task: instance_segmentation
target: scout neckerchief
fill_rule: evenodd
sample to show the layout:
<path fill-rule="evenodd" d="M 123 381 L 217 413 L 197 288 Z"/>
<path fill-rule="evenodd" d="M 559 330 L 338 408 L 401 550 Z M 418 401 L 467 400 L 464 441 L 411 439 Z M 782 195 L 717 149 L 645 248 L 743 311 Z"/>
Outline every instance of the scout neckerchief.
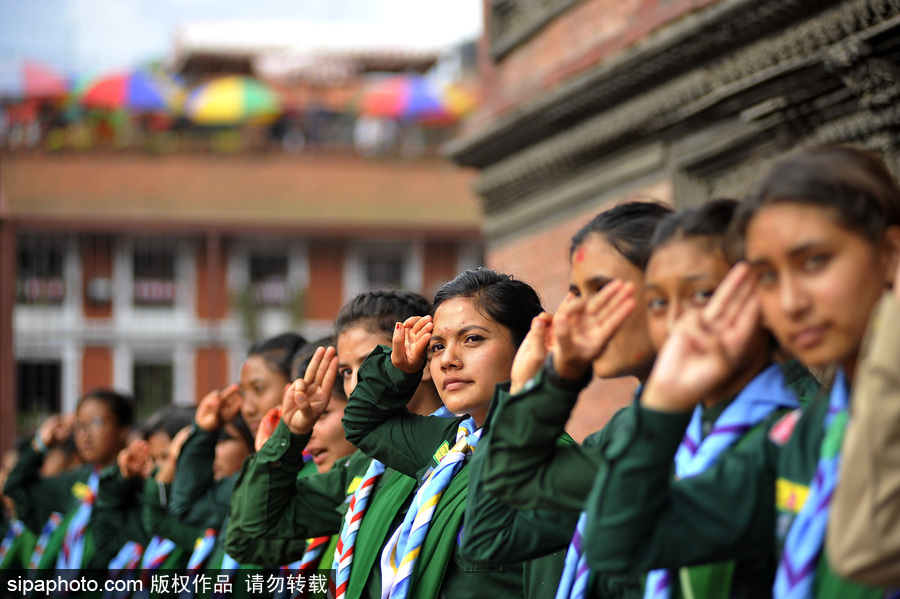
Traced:
<path fill-rule="evenodd" d="M 408 594 L 411 577 L 419 551 L 426 536 L 437 504 L 455 474 L 461 469 L 466 458 L 472 451 L 480 438 L 482 429 L 478 428 L 473 418 L 469 418 L 459 424 L 455 444 L 434 469 L 416 493 L 409 510 L 403 521 L 385 547 L 381 556 L 382 589 L 381 598 L 404 599 Z"/>
<path fill-rule="evenodd" d="M 69 522 L 64 538 L 59 556 L 57 558 L 56 567 L 58 571 L 78 572 L 83 566 L 86 528 L 90 519 L 93 505 L 99 486 L 99 469 L 94 468 L 87 482 L 87 490 L 74 515 Z"/>
<path fill-rule="evenodd" d="M 141 561 L 143 550 L 143 546 L 136 542 L 129 540 L 120 550 L 114 558 L 110 561 L 108 569 L 108 576 L 109 580 L 132 580 Z M 103 595 L 103 599 L 115 599 L 130 597 L 131 592 L 127 585 L 121 585 L 125 588 L 120 591 L 113 590 L 115 585 L 110 585 L 110 587 L 105 589 Z"/>
<path fill-rule="evenodd" d="M 773 592 L 775 599 L 796 599 L 813 597 L 812 586 L 824 539 L 831 497 L 837 482 L 840 463 L 840 448 L 847 420 L 848 387 L 842 370 L 838 370 L 829 399 L 829 408 L 823 423 L 825 434 L 820 450 L 820 457 L 808 497 L 788 531 L 776 576 Z"/>
<path fill-rule="evenodd" d="M 52 512 L 46 523 L 44 525 L 38 538 L 34 549 L 28 563 L 28 568 L 32 570 L 37 569 L 51 537 L 54 532 L 59 526 L 63 519 L 63 515 L 58 512 Z"/>
<path fill-rule="evenodd" d="M 756 376 L 725 409 L 716 420 L 710 433 L 704 438 L 702 434 L 702 407 L 698 405 L 695 409 L 685 435 L 675 454 L 675 473 L 678 478 L 685 478 L 697 475 L 711 466 L 723 452 L 736 444 L 743 436 L 777 409 L 798 407 L 799 403 L 795 395 L 785 387 L 783 373 L 779 365 L 773 364 Z M 644 599 L 668 599 L 671 595 L 672 580 L 668 569 L 658 569 L 648 573 L 645 588 Z"/>
<path fill-rule="evenodd" d="M 349 585 L 349 581 L 357 534 L 368 505 L 371 493 L 384 471 L 386 466 L 377 460 L 372 460 L 369 465 L 359 485 L 354 492 L 340 534 L 334 557 L 332 568 L 335 573 L 335 599 L 344 599 Z M 429 415 L 435 417 L 455 417 L 444 405 Z"/>
<path fill-rule="evenodd" d="M 354 492 L 340 533 L 340 537 L 335 552 L 333 567 L 335 571 L 335 599 L 344 599 L 347 591 L 356 538 L 362 519 L 365 514 L 371 492 L 385 470 L 384 464 L 373 459 L 370 463 L 358 487 Z"/>
<path fill-rule="evenodd" d="M 216 538 L 217 533 L 215 529 L 207 528 L 202 537 L 198 537 L 195 543 L 194 549 L 189 559 L 187 568 L 189 572 L 193 573 L 200 569 L 212 552 L 215 546 Z"/>
<path fill-rule="evenodd" d="M 140 578 L 142 582 L 141 588 L 132 595 L 132 599 L 142 599 L 150 596 L 152 585 L 152 574 L 155 573 L 178 546 L 172 541 L 157 535 L 152 538 L 148 544 L 143 554 L 140 565 Z"/>
<path fill-rule="evenodd" d="M 20 520 L 14 518 L 10 523 L 7 531 L 0 545 L 0 566 L 6 566 L 4 562 L 14 544 L 21 536 L 25 529 L 24 523 Z"/>

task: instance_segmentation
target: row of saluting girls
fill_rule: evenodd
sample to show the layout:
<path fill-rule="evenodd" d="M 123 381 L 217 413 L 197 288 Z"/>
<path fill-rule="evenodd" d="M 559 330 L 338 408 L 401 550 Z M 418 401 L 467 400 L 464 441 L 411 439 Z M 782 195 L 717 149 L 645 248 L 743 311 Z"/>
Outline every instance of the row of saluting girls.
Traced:
<path fill-rule="evenodd" d="M 783 158 L 743 201 L 717 200 L 675 213 L 657 202 L 628 201 L 600 214 L 574 235 L 569 253 L 571 291 L 553 316 L 543 311 L 537 292 L 524 282 L 486 269 L 465 272 L 443 286 L 430 306 L 416 294 L 388 291 L 363 294 L 346 305 L 337 316 L 333 346 L 298 352 L 299 338 L 284 336 L 252 349 L 241 370 L 241 383 L 202 398 L 189 432 L 179 433 L 152 475 L 149 443 L 136 443 L 123 450 L 129 421 L 98 395 L 82 399 L 74 421 L 50 419 L 24 450 L 5 487 L 26 527 L 36 537 L 53 509 L 63 514 L 56 568 L 168 562 L 173 567 L 209 566 L 230 572 L 239 567 L 332 568 L 335 597 L 836 597 L 884 597 L 888 591 L 854 583 L 833 571 L 823 549 L 830 499 L 838 484 L 841 442 L 864 333 L 873 309 L 895 276 L 900 248 L 900 189 L 882 161 L 868 152 L 846 147 L 800 149 Z M 578 396 L 592 378 L 636 377 L 635 400 L 579 446 L 564 429 Z M 86 465 L 53 482 L 36 476 L 42 453 L 64 437 L 71 427 Z M 94 549 L 72 562 L 73 538 Z"/>

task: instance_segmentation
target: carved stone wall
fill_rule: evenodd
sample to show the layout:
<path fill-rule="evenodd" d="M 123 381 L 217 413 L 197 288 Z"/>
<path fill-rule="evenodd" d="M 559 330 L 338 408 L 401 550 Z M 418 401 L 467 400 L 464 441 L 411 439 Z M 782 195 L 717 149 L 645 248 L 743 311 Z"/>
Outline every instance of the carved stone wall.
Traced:
<path fill-rule="evenodd" d="M 447 151 L 455 161 L 482 170 L 475 187 L 483 201 L 490 244 L 496 245 L 554 221 L 588 203 L 596 203 L 658 181 L 670 181 L 675 205 L 695 204 L 714 196 L 740 196 L 773 158 L 796 144 L 854 143 L 880 151 L 896 166 L 900 137 L 900 0 L 722 0 L 646 38 L 627 52 L 585 71 L 576 79 L 527 100 L 527 107 L 453 141 Z"/>

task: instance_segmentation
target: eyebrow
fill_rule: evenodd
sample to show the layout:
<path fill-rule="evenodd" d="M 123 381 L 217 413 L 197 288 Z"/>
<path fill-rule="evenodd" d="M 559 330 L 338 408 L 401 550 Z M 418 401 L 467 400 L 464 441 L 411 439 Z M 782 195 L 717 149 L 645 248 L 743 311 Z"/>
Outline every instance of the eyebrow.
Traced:
<path fill-rule="evenodd" d="M 601 287 L 606 285 L 615 279 L 612 277 L 601 276 L 597 276 L 586 280 L 584 284 L 591 286 Z M 570 283 L 569 290 L 577 290 L 577 286 L 573 283 Z"/>
<path fill-rule="evenodd" d="M 473 330 L 479 330 L 487 333 L 491 332 L 486 328 L 479 325 L 473 324 L 462 328 L 455 335 L 463 335 Z M 439 340 L 443 340 L 443 336 L 433 334 L 430 341 Z"/>
<path fill-rule="evenodd" d="M 788 251 L 788 255 L 793 258 L 801 255 L 819 246 L 825 245 L 826 242 L 822 240 L 812 240 L 795 246 Z M 754 260 L 747 260 L 748 265 L 752 267 L 758 267 L 768 263 L 771 261 L 766 258 L 761 258 Z"/>

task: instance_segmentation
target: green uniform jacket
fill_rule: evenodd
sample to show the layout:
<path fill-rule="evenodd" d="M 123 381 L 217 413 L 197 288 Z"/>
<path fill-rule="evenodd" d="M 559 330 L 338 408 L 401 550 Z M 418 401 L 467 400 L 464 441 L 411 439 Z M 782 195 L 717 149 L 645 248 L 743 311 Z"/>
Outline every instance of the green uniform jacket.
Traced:
<path fill-rule="evenodd" d="M 410 414 L 405 407 L 421 380 L 421 373 L 408 375 L 390 365 L 390 348 L 381 345 L 373 351 L 360 368 L 358 383 L 345 410 L 343 421 L 348 440 L 372 457 L 420 482 L 438 461 L 437 455 L 445 445 L 449 447 L 454 441 L 461 418 L 437 418 Z M 460 546 L 464 535 L 463 520 L 468 492 L 468 475 L 471 465 L 468 461 L 453 479 L 437 504 L 429 532 L 424 542 L 413 573 L 410 588 L 410 597 L 526 597 L 532 591 L 543 597 L 558 581 L 558 569 L 542 567 L 545 563 L 529 562 L 529 572 L 545 572 L 544 580 L 528 575 L 521 564 L 476 563 L 463 557 Z"/>
<path fill-rule="evenodd" d="M 37 535 L 53 510 L 63 513 L 65 518 L 49 541 L 41 563 L 43 567 L 52 568 L 68 524 L 78 507 L 92 469 L 92 465 L 85 465 L 50 478 L 42 478 L 39 473 L 44 457 L 29 444 L 22 448 L 19 461 L 10 474 L 3 492 L 13 499 L 27 526 Z M 141 522 L 141 505 L 136 496 L 136 482 L 123 480 L 117 466 L 112 463 L 101 471 L 97 497 L 94 503 L 85 535 L 85 564 L 90 568 L 107 568 L 110 561 L 129 539 L 146 544 L 146 533 Z"/>
<path fill-rule="evenodd" d="M 204 527 L 185 525 L 168 511 L 169 498 L 171 494 L 171 484 L 161 483 L 152 476 L 145 480 L 143 508 L 143 520 L 145 529 L 150 537 L 159 536 L 173 541 L 177 546 L 159 568 L 164 569 L 179 569 L 187 566 L 191 554 L 197 539 L 203 535 L 205 531 Z"/>
<path fill-rule="evenodd" d="M 655 568 L 676 568 L 720 560 L 765 558 L 773 554 L 778 559 L 786 534 L 804 502 L 819 459 L 827 401 L 819 399 L 808 406 L 801 416 L 799 409 L 784 416 L 761 434 L 755 435 L 721 457 L 711 468 L 696 476 L 676 481 L 669 475 L 671 464 L 690 418 L 690 413 L 666 413 L 647 410 L 638 404 L 623 423 L 629 432 L 604 448 L 604 459 L 587 502 L 589 517 L 586 539 L 586 555 L 592 568 L 599 571 L 647 570 Z M 814 584 L 814 596 L 820 599 L 880 598 L 883 593 L 838 578 L 829 568 L 823 554 L 819 561 Z"/>
<path fill-rule="evenodd" d="M 300 559 L 305 551 L 308 537 L 333 535 L 340 527 L 340 514 L 335 511 L 336 505 L 344 500 L 346 486 L 339 470 L 346 467 L 345 460 L 336 463 L 329 473 L 318 474 L 314 462 L 304 462 L 302 452 L 309 437 L 305 435 L 292 435 L 283 421 L 279 421 L 274 433 L 260 451 L 245 460 L 237 477 L 231 497 L 228 525 L 224 535 L 226 552 L 240 563 L 253 563 L 269 566 L 285 565 Z M 329 560 L 324 557 L 320 567 L 330 568 Z"/>
<path fill-rule="evenodd" d="M 284 422 L 279 422 L 271 438 L 255 456 L 245 462 L 232 498 L 231 516 L 226 537 L 226 550 L 239 561 L 253 558 L 262 563 L 273 563 L 286 558 L 278 544 L 337 533 L 342 526 L 350 495 L 362 479 L 372 459 L 359 451 L 335 464 L 330 471 L 305 477 L 297 475 L 303 467 L 302 452 L 308 440 L 309 435 L 292 435 Z M 414 479 L 387 468 L 372 491 L 367 512 L 358 531 L 347 596 L 379 598 L 381 593 L 378 561 L 382 549 L 394 528 L 394 523 L 403 518 L 415 485 Z M 319 568 L 329 569 L 332 555 L 325 555 Z"/>

